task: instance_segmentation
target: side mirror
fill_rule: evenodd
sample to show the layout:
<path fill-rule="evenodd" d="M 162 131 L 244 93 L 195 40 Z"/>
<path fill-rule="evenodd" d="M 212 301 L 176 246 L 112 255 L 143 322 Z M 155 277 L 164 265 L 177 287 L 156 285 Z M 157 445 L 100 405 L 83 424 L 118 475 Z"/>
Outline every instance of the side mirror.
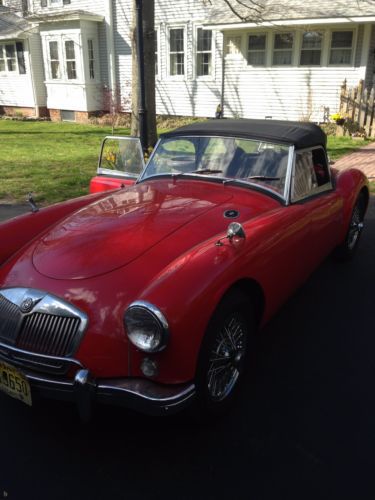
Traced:
<path fill-rule="evenodd" d="M 246 235 L 242 225 L 237 222 L 233 222 L 229 224 L 227 233 L 227 237 L 230 241 L 235 237 L 242 239 L 246 239 Z"/>
<path fill-rule="evenodd" d="M 216 242 L 216 246 L 223 246 L 222 240 L 227 239 L 232 243 L 234 244 L 240 240 L 242 240 L 246 239 L 246 235 L 242 225 L 237 222 L 233 222 L 228 225 L 227 233 L 225 237 L 221 238 Z"/>

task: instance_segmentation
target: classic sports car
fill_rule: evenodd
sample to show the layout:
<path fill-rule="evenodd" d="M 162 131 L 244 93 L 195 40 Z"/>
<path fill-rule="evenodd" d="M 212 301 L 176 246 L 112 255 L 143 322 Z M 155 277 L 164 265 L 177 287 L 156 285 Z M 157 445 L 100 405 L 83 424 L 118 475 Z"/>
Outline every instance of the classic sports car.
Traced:
<path fill-rule="evenodd" d="M 36 394 L 75 401 L 82 417 L 87 419 L 93 402 L 117 404 L 152 414 L 172 413 L 190 405 L 207 415 L 219 413 L 233 401 L 252 351 L 251 337 L 333 249 L 343 257 L 352 257 L 357 247 L 369 198 L 367 178 L 356 169 L 340 172 L 330 169 L 327 159 L 325 134 L 315 124 L 262 120 L 228 120 L 208 121 L 183 127 L 162 136 L 145 168 L 134 186 L 72 200 L 0 224 L 0 389 L 30 405 Z"/>

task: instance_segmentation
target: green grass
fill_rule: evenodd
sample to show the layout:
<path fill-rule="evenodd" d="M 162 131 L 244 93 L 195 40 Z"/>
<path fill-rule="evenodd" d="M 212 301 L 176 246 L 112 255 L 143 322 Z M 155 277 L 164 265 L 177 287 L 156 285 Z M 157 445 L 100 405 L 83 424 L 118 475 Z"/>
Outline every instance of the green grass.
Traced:
<path fill-rule="evenodd" d="M 0 120 L 0 201 L 19 202 L 25 201 L 28 192 L 32 191 L 37 201 L 43 204 L 49 204 L 89 193 L 88 192 L 89 181 L 96 173 L 98 155 L 102 139 L 111 133 L 110 127 L 67 123 L 31 122 L 4 120 Z M 340 157 L 367 143 L 367 141 L 357 141 L 347 137 L 330 137 L 328 139 L 328 148 L 331 159 L 336 160 Z M 116 135 L 129 135 L 129 129 L 116 129 Z M 372 190 L 375 194 L 375 183 L 372 183 Z"/>
<path fill-rule="evenodd" d="M 335 161 L 343 156 L 352 152 L 355 150 L 368 144 L 372 141 L 368 140 L 360 139 L 353 139 L 350 137 L 344 137 L 328 136 L 327 146 L 330 159 Z"/>
<path fill-rule="evenodd" d="M 111 135 L 111 129 L 107 127 L 67 123 L 29 122 L 5 120 L 0 120 L 0 200 L 11 201 L 25 201 L 28 192 L 32 191 L 39 203 L 48 204 L 82 195 L 87 194 L 90 179 L 95 175 L 101 142 L 105 135 Z M 129 129 L 117 129 L 115 134 L 129 134 Z"/>

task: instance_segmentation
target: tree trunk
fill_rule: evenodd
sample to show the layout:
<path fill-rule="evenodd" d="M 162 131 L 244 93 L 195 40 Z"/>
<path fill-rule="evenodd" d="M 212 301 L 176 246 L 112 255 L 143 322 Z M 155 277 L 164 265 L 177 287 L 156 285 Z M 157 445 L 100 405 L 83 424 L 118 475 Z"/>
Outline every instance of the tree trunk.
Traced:
<path fill-rule="evenodd" d="M 144 51 L 145 81 L 147 132 L 147 148 L 155 145 L 157 138 L 156 125 L 155 88 L 155 48 L 154 9 L 154 0 L 143 0 L 143 29 Z M 136 32 L 136 2 L 133 0 L 132 42 L 132 109 L 131 132 L 131 136 L 139 136 L 139 104 L 138 63 L 138 52 Z"/>

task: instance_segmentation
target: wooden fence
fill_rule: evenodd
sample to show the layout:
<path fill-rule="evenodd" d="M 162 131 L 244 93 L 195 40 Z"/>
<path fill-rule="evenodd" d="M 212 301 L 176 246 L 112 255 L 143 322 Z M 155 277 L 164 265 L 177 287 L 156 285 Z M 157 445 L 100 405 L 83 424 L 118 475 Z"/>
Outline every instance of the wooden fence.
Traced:
<path fill-rule="evenodd" d="M 375 86 L 370 89 L 364 88 L 364 81 L 360 80 L 359 85 L 348 89 L 346 79 L 341 87 L 340 110 L 340 114 L 351 120 L 356 124 L 358 124 L 359 128 L 365 131 L 366 135 L 370 137 L 375 137 L 375 118 L 374 114 L 375 100 Z"/>

